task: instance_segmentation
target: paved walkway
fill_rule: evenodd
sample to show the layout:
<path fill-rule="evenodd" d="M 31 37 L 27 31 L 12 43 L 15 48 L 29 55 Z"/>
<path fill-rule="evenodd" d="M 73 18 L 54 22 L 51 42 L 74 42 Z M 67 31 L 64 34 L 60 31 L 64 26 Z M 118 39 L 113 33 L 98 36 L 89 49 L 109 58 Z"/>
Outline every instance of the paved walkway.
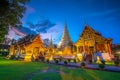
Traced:
<path fill-rule="evenodd" d="M 26 76 L 25 76 L 24 80 L 32 80 L 33 77 L 42 73 L 42 74 L 51 72 L 52 73 L 61 73 L 59 74 L 63 73 L 65 73 L 60 70 L 57 70 L 52 67 L 54 65 L 50 64 L 48 68 L 48 69 L 39 70 L 31 73 Z M 48 78 L 47 77 L 44 77 L 40 80 L 48 80 Z"/>
<path fill-rule="evenodd" d="M 120 72 L 120 66 L 109 66 L 105 65 L 105 69 L 103 70 L 107 71 Z M 92 64 L 86 63 L 86 67 L 84 68 L 93 69 L 99 69 L 98 65 L 96 64 Z M 80 62 L 78 63 L 74 63 L 70 62 L 66 65 L 68 66 L 75 67 L 81 67 Z M 59 62 L 58 65 L 64 65 L 64 64 L 63 60 L 62 62 Z M 52 62 L 52 64 L 57 64 L 54 62 Z"/>

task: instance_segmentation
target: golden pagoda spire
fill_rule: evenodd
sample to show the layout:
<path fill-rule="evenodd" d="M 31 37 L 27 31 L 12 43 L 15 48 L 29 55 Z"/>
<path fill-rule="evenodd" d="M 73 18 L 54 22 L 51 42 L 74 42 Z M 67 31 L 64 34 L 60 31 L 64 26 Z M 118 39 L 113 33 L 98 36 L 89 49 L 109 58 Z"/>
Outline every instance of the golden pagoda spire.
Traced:
<path fill-rule="evenodd" d="M 70 42 L 71 44 L 71 39 L 69 35 L 69 32 L 68 31 L 66 22 L 65 22 L 63 34 L 60 42 L 58 45 L 58 48 L 62 48 L 69 45 Z"/>

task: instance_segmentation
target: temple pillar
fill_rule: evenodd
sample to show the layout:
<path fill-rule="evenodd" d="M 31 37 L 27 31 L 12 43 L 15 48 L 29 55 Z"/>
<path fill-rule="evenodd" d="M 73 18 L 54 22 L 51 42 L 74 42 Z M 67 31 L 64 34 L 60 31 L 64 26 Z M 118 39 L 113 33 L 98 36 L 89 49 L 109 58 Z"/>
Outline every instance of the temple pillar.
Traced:
<path fill-rule="evenodd" d="M 98 51 L 97 50 L 97 45 L 95 41 L 94 42 L 94 52 Z"/>
<path fill-rule="evenodd" d="M 104 51 L 106 52 L 107 51 L 106 46 L 106 44 L 104 44 Z"/>
<path fill-rule="evenodd" d="M 109 54 L 111 54 L 112 53 L 111 48 L 109 43 L 107 43 Z"/>
<path fill-rule="evenodd" d="M 10 49 L 9 55 L 14 55 L 14 45 L 12 45 L 11 44 Z"/>
<path fill-rule="evenodd" d="M 85 52 L 85 39 L 83 42 L 83 52 Z"/>
<path fill-rule="evenodd" d="M 77 52 L 78 54 L 78 45 L 76 46 Z"/>
<path fill-rule="evenodd" d="M 72 48 L 73 54 L 74 52 L 74 45 L 73 43 Z"/>
<path fill-rule="evenodd" d="M 92 55 L 92 61 L 94 61 L 94 53 L 96 53 L 97 49 L 97 47 L 95 39 L 93 41 L 94 51 Z"/>
<path fill-rule="evenodd" d="M 109 52 L 107 43 L 103 45 L 105 45 L 105 51 Z"/>

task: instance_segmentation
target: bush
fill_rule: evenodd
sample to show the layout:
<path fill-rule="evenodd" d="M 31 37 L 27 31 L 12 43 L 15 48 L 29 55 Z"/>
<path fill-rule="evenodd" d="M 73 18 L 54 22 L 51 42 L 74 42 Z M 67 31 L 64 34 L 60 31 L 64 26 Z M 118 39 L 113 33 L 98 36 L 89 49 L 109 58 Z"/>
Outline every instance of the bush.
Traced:
<path fill-rule="evenodd" d="M 105 68 L 105 64 L 99 64 L 99 69 L 104 69 Z"/>
<path fill-rule="evenodd" d="M 46 62 L 49 63 L 49 59 L 47 59 Z"/>
<path fill-rule="evenodd" d="M 12 59 L 12 60 L 17 58 L 14 56 L 16 55 L 11 55 L 10 59 Z"/>
<path fill-rule="evenodd" d="M 115 60 L 117 61 L 114 61 L 114 63 L 117 67 L 119 64 L 119 60 Z"/>
<path fill-rule="evenodd" d="M 68 59 L 68 62 L 70 62 L 70 59 Z"/>
<path fill-rule="evenodd" d="M 74 63 L 76 63 L 76 59 L 74 59 Z"/>
<path fill-rule="evenodd" d="M 81 62 L 81 66 L 85 66 L 86 64 L 83 62 Z"/>
<path fill-rule="evenodd" d="M 64 64 L 67 65 L 67 61 L 65 59 Z"/>
<path fill-rule="evenodd" d="M 58 60 L 55 60 L 55 63 L 58 64 Z"/>
<path fill-rule="evenodd" d="M 102 64 L 105 64 L 105 61 L 101 61 Z"/>
<path fill-rule="evenodd" d="M 2 56 L 7 57 L 5 56 L 9 55 L 9 52 L 0 52 Z"/>
<path fill-rule="evenodd" d="M 61 57 L 59 60 L 60 61 L 62 61 Z"/>

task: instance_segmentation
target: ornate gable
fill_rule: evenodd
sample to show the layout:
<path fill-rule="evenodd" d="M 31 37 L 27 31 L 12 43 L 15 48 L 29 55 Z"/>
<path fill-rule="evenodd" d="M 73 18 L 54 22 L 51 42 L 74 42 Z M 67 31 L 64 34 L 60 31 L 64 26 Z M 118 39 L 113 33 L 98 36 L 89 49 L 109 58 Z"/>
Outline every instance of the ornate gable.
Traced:
<path fill-rule="evenodd" d="M 86 25 L 80 37 L 87 40 L 90 39 L 94 39 L 96 41 L 101 40 L 105 40 L 104 36 L 103 38 L 101 34 L 102 33 L 100 33 L 96 31 L 90 27 Z"/>
<path fill-rule="evenodd" d="M 95 40 L 95 42 L 98 42 L 104 43 L 105 42 L 105 38 L 104 37 L 103 38 L 101 34 L 90 27 L 86 25 L 85 25 L 84 29 L 81 35 L 80 36 L 79 40 L 74 44 L 77 45 L 84 45 L 84 41 L 87 41 L 87 43 L 91 43 L 93 45 Z"/>
<path fill-rule="evenodd" d="M 40 34 L 38 34 L 34 39 L 32 42 L 32 44 L 36 45 L 40 44 L 38 45 L 41 46 L 43 49 L 44 47 L 42 40 L 40 36 Z"/>
<path fill-rule="evenodd" d="M 88 39 L 92 39 L 94 35 L 95 31 L 91 28 L 87 26 L 86 25 L 81 35 L 80 36 L 81 38 Z"/>
<path fill-rule="evenodd" d="M 39 34 L 33 39 L 33 42 L 35 42 L 43 44 L 43 43 Z"/>

